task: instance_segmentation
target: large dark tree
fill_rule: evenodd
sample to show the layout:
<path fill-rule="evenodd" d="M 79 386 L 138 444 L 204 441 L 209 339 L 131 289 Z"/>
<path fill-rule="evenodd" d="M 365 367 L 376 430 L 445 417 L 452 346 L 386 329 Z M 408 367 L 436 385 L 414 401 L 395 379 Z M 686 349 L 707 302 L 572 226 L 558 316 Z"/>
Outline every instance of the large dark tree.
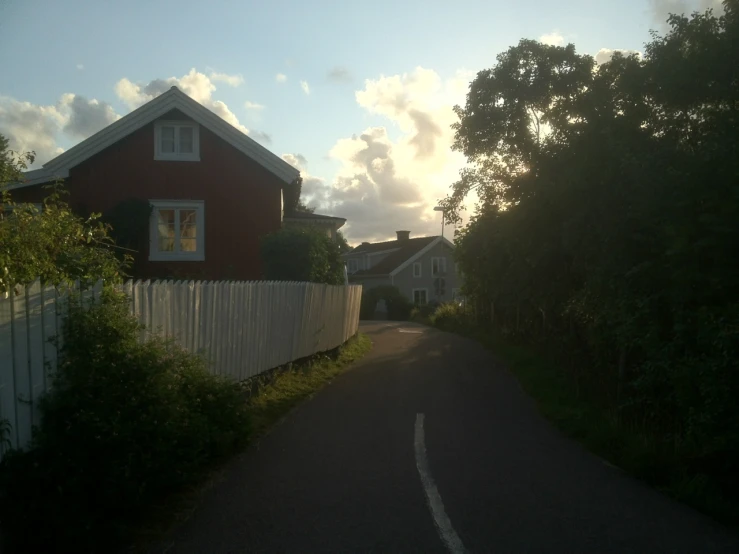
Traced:
<path fill-rule="evenodd" d="M 459 119 L 454 147 L 466 155 L 469 162 L 445 203 L 452 220 L 471 194 L 479 198 L 478 211 L 458 239 L 457 257 L 466 278 L 465 289 L 485 318 L 526 340 L 559 345 L 562 353 L 580 352 L 586 361 L 577 376 L 599 400 L 616 407 L 620 416 L 639 421 L 676 449 L 696 472 L 709 471 L 739 494 L 739 484 L 729 469 L 739 460 L 739 282 L 739 1 L 725 1 L 725 14 L 719 17 L 711 13 L 670 17 L 670 31 L 662 37 L 654 33 L 642 56 L 615 54 L 610 62 L 597 66 L 591 56 L 577 54 L 573 45 L 556 47 L 525 40 L 499 56 L 493 68 L 479 72 L 470 87 L 465 106 L 456 108 Z"/>

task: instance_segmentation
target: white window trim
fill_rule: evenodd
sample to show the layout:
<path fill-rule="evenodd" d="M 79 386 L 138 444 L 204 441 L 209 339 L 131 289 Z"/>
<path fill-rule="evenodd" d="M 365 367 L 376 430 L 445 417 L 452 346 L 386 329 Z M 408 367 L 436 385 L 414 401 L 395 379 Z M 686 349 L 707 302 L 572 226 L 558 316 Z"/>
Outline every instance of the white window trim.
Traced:
<path fill-rule="evenodd" d="M 447 270 L 446 257 L 431 257 L 431 276 L 441 276 L 446 274 Z M 436 260 L 440 260 L 439 265 L 439 271 L 438 273 L 434 271 L 434 263 Z"/>
<path fill-rule="evenodd" d="M 412 299 L 414 306 L 416 303 L 416 292 L 423 292 L 425 296 L 425 302 L 422 304 L 418 304 L 420 305 L 424 305 L 428 304 L 428 289 L 426 288 L 416 288 L 412 289 Z"/>
<path fill-rule="evenodd" d="M 200 161 L 199 138 L 199 125 L 193 121 L 174 121 L 160 120 L 155 123 L 155 152 L 154 159 L 168 161 Z M 183 127 L 191 127 L 193 130 L 193 153 L 181 153 L 177 152 L 171 153 L 163 153 L 161 150 L 161 128 L 165 126 L 175 128 L 175 149 L 179 149 L 179 129 Z"/>
<path fill-rule="evenodd" d="M 205 205 L 204 201 L 162 200 L 150 200 L 150 205 L 153 207 L 150 219 L 150 228 L 149 233 L 150 237 L 149 256 L 149 261 L 205 261 L 205 223 L 204 219 Z M 197 230 L 196 241 L 196 252 L 160 252 L 158 249 L 158 236 L 157 213 L 157 209 L 195 209 Z"/>
<path fill-rule="evenodd" d="M 413 265 L 413 277 L 416 278 L 421 278 L 422 276 L 422 264 L 419 262 L 414 262 Z"/>

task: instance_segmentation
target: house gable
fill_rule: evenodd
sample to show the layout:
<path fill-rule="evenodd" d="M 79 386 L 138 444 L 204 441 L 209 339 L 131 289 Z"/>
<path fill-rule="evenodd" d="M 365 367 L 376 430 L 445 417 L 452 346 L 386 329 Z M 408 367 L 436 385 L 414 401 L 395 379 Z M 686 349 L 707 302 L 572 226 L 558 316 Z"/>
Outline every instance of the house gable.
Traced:
<path fill-rule="evenodd" d="M 128 114 L 45 164 L 42 169 L 32 171 L 25 174 L 27 178 L 25 182 L 16 184 L 10 188 L 19 188 L 68 177 L 70 170 L 139 130 L 152 124 L 156 120 L 165 118 L 169 119 L 172 113 L 176 112 L 179 118 L 194 121 L 260 165 L 275 176 L 284 184 L 289 184 L 299 177 L 299 171 L 274 154 L 175 87 Z M 154 152 L 152 143 L 152 157 Z"/>

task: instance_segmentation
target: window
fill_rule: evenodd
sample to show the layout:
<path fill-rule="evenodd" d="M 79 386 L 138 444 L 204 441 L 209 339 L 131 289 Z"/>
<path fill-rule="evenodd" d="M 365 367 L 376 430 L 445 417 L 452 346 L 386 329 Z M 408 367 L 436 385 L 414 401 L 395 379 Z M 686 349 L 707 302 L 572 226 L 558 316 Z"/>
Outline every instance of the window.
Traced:
<path fill-rule="evenodd" d="M 149 260 L 156 261 L 178 260 L 183 261 L 201 261 L 205 259 L 204 246 L 204 203 L 200 201 L 150 201 L 153 207 L 150 224 L 150 251 Z"/>
<path fill-rule="evenodd" d="M 432 275 L 442 275 L 446 273 L 446 257 L 431 257 L 432 269 Z"/>
<path fill-rule="evenodd" d="M 417 278 L 422 276 L 422 264 L 417 262 L 413 264 L 413 277 Z"/>
<path fill-rule="evenodd" d="M 192 122 L 158 121 L 155 125 L 155 160 L 166 160 L 199 161 L 199 128 L 197 124 Z"/>
<path fill-rule="evenodd" d="M 347 265 L 347 270 L 349 273 L 353 273 L 357 271 L 358 271 L 358 260 L 356 259 L 349 259 Z"/>
<path fill-rule="evenodd" d="M 427 305 L 427 289 L 413 289 L 413 300 L 415 305 Z"/>

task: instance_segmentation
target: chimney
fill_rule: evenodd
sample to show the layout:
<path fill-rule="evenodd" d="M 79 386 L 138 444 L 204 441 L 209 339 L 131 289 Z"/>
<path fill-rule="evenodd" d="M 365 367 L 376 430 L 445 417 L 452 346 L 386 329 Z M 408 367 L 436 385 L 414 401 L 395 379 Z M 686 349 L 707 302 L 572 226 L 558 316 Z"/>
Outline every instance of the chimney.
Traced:
<path fill-rule="evenodd" d="M 410 231 L 404 230 L 398 230 L 400 231 L 396 231 L 397 236 L 397 240 L 400 241 L 408 240 L 409 239 Z"/>
<path fill-rule="evenodd" d="M 370 244 L 370 242 L 362 242 L 360 246 L 369 246 Z"/>

